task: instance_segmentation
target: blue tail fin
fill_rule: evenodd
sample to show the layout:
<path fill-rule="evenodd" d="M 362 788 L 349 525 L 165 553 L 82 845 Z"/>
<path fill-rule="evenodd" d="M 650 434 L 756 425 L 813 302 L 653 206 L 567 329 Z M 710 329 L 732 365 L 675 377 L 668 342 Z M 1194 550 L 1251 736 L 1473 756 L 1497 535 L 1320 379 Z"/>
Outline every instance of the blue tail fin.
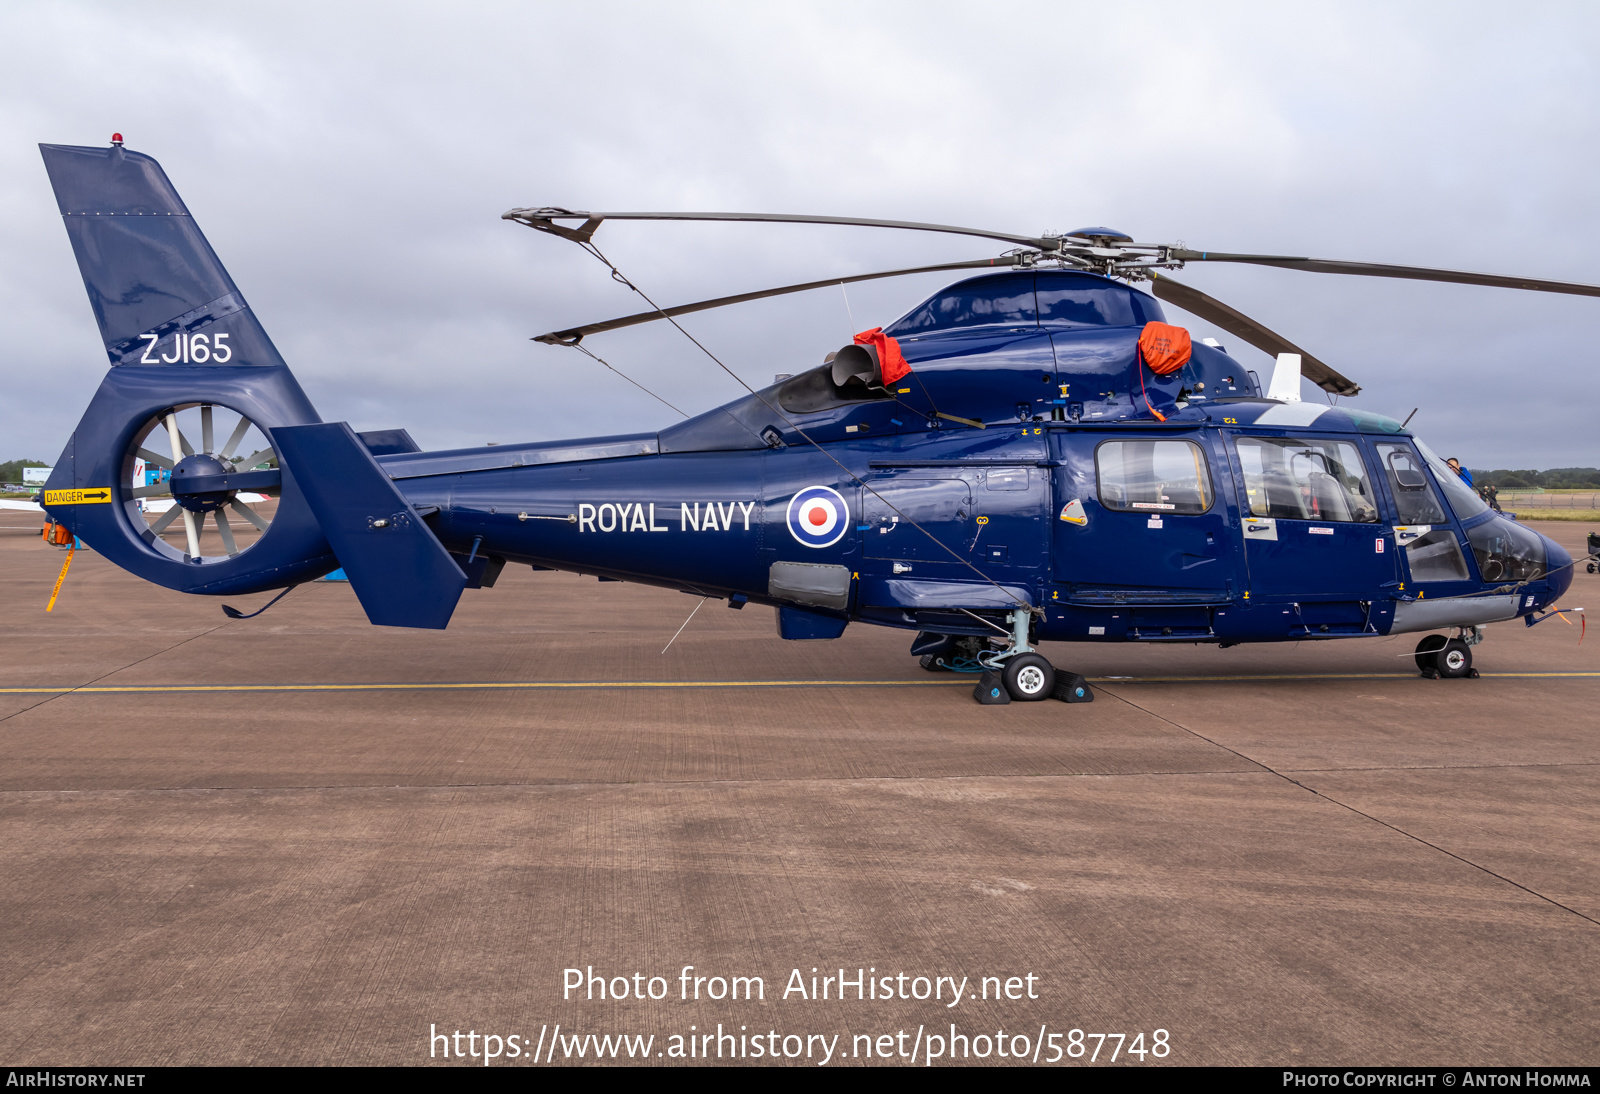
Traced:
<path fill-rule="evenodd" d="M 104 148 L 41 144 L 41 150 L 111 364 L 174 365 L 284 366 L 283 361 L 159 165 L 153 158 L 116 145 Z"/>
<path fill-rule="evenodd" d="M 232 594 L 284 587 L 332 570 L 338 563 L 296 480 L 296 468 L 275 458 L 275 447 L 234 449 L 253 425 L 271 444 L 274 430 L 321 420 L 154 158 L 123 149 L 40 145 L 111 365 L 47 483 L 42 501 L 47 512 L 111 561 L 150 581 L 187 592 Z M 263 531 L 242 548 L 232 536 L 235 515 Z M 277 500 L 269 517 L 250 509 L 245 500 L 262 493 Z M 241 422 L 231 439 L 212 430 L 218 413 Z M 179 414 L 199 415 L 193 437 L 185 437 Z M 207 520 L 215 526 L 214 551 L 201 546 Z M 171 476 L 151 483 L 147 465 L 166 470 Z M 170 527 L 184 534 L 175 542 L 164 531 Z"/>

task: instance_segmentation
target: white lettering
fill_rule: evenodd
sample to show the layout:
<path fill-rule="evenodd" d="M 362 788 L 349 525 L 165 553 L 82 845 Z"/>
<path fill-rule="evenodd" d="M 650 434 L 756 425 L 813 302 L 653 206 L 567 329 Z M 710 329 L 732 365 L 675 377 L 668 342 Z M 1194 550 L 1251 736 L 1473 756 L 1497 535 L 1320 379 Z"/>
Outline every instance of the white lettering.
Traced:
<path fill-rule="evenodd" d="M 224 344 L 224 340 L 229 337 L 229 333 L 218 333 L 213 336 L 213 355 L 215 360 L 221 364 L 231 360 L 232 354 L 231 347 Z"/>
<path fill-rule="evenodd" d="M 719 525 L 717 521 L 717 512 L 716 503 L 706 503 L 702 518 L 701 530 L 723 530 Z"/>
<path fill-rule="evenodd" d="M 803 999 L 809 999 L 804 979 L 797 967 L 792 972 L 789 982 L 785 989 L 783 996 L 785 1000 L 793 992 L 798 992 Z"/>
<path fill-rule="evenodd" d="M 175 339 L 172 349 L 172 356 L 163 354 L 160 359 L 162 363 L 170 364 L 174 364 L 182 360 L 183 354 L 181 346 L 181 334 Z"/>
<path fill-rule="evenodd" d="M 580 503 L 579 508 L 579 530 L 581 534 L 586 529 L 591 532 L 595 531 L 595 523 L 596 507 L 589 503 Z"/>
<path fill-rule="evenodd" d="M 736 508 L 738 503 L 730 503 L 725 508 L 718 502 L 718 507 L 721 514 L 722 528 L 725 530 L 731 530 L 731 518 Z"/>
<path fill-rule="evenodd" d="M 617 506 L 611 503 L 605 503 L 599 506 L 596 518 L 598 529 L 603 532 L 610 532 L 616 530 L 618 521 L 618 511 Z"/>
<path fill-rule="evenodd" d="M 191 353 L 194 363 L 201 364 L 208 362 L 212 356 L 208 336 L 204 334 L 195 334 L 190 339 Z"/>
<path fill-rule="evenodd" d="M 656 524 L 655 503 L 649 503 L 649 526 L 648 530 L 651 532 L 664 532 L 670 530 L 668 527 Z"/>
<path fill-rule="evenodd" d="M 690 526 L 699 531 L 699 503 L 694 503 L 692 516 L 689 503 L 680 503 L 680 531 L 686 530 Z"/>
<path fill-rule="evenodd" d="M 159 340 L 159 336 L 154 334 L 141 334 L 140 338 L 146 340 L 147 344 L 143 353 L 140 359 L 140 364 L 148 364 L 152 365 L 159 362 L 151 359 L 150 354 Z"/>
<path fill-rule="evenodd" d="M 650 530 L 645 520 L 644 505 L 635 503 L 632 508 L 632 521 L 628 528 L 629 531 L 648 531 Z"/>
<path fill-rule="evenodd" d="M 743 530 L 749 532 L 749 523 L 750 515 L 755 505 L 754 501 L 749 503 L 739 503 L 742 512 L 743 520 Z"/>

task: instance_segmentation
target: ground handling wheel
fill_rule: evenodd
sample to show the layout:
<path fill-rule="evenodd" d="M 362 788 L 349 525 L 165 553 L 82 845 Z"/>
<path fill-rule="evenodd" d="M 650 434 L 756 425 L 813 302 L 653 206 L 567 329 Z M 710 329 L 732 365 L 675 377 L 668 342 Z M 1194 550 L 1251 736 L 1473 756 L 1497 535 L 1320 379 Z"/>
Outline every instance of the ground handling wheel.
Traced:
<path fill-rule="evenodd" d="M 1036 653 L 1024 653 L 1011 658 L 1006 663 L 1003 674 L 1003 682 L 1011 697 L 1017 701 L 1039 701 L 1052 697 L 1055 683 L 1055 671 L 1047 659 Z"/>
<path fill-rule="evenodd" d="M 1471 666 L 1472 658 L 1470 647 L 1459 639 L 1451 639 L 1435 657 L 1436 668 L 1442 678 L 1465 678 L 1477 675 Z"/>
<path fill-rule="evenodd" d="M 1449 642 L 1444 635 L 1434 634 L 1425 636 L 1417 645 L 1415 653 L 1415 661 L 1420 673 L 1437 678 L 1440 672 L 1436 658 Z"/>

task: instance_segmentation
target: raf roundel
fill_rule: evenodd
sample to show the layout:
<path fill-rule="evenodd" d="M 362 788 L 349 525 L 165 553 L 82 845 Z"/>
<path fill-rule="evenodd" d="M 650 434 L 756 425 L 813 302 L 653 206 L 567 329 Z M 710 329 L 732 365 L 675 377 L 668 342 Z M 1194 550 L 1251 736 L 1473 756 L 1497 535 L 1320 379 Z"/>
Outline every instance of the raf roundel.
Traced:
<path fill-rule="evenodd" d="M 812 486 L 798 492 L 790 502 L 787 513 L 788 528 L 795 539 L 802 544 L 814 548 L 824 548 L 840 541 L 848 527 L 848 507 L 843 497 L 834 489 L 824 486 Z"/>

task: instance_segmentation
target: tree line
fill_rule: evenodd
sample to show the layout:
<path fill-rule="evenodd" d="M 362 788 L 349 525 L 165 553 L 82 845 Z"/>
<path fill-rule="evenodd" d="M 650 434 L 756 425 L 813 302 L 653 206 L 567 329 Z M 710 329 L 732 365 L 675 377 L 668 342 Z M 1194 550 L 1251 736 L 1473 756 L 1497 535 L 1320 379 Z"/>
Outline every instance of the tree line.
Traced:
<path fill-rule="evenodd" d="M 1557 468 L 1544 471 L 1530 470 L 1491 470 L 1469 469 L 1476 486 L 1494 486 L 1498 489 L 1600 489 L 1600 469 L 1589 467 L 1576 468 Z"/>
<path fill-rule="evenodd" d="M 0 463 L 0 483 L 7 484 L 20 484 L 22 480 L 22 469 L 26 467 L 46 467 L 51 465 L 36 460 L 20 459 L 7 462 Z"/>

